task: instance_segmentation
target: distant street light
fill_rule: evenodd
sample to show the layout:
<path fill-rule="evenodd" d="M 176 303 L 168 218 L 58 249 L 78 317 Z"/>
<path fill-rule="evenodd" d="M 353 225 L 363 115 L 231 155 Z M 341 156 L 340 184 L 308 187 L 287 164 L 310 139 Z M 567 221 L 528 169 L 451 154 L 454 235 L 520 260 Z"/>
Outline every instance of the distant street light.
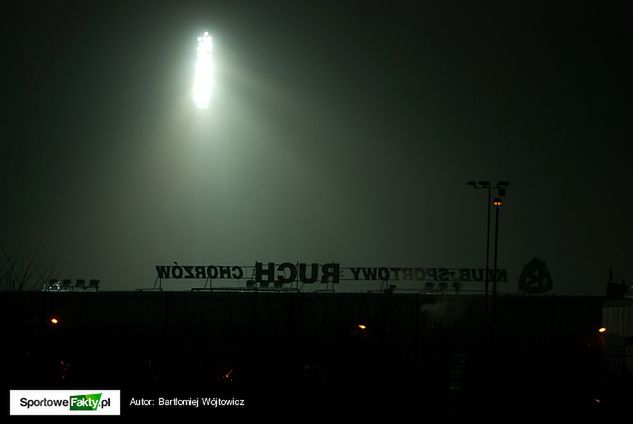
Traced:
<path fill-rule="evenodd" d="M 489 295 L 490 245 L 490 224 L 491 206 L 495 206 L 496 213 L 495 224 L 495 237 L 494 256 L 493 279 L 493 286 L 492 307 L 490 323 L 491 326 L 490 353 L 492 359 L 492 351 L 494 343 L 494 321 L 496 296 L 497 270 L 498 231 L 499 214 L 499 210 L 503 203 L 501 197 L 505 197 L 509 182 L 505 181 L 499 181 L 495 186 L 488 181 L 470 181 L 465 183 L 475 189 L 485 189 L 487 193 L 486 247 L 485 285 L 484 300 L 484 329 L 488 321 Z M 492 194 L 492 189 L 497 189 L 497 196 L 493 201 Z"/>
<path fill-rule="evenodd" d="M 491 322 L 491 359 L 494 360 L 495 329 L 496 323 L 496 304 L 497 282 L 497 266 L 498 252 L 499 218 L 501 206 L 503 205 L 503 201 L 499 198 L 495 198 L 492 203 L 495 208 L 495 237 L 494 248 L 493 271 L 493 282 L 492 299 Z"/>
<path fill-rule="evenodd" d="M 204 109 L 208 108 L 210 101 L 213 83 L 213 42 L 211 37 L 207 31 L 202 36 L 198 37 L 197 58 L 193 88 L 193 99 L 197 108 Z"/>
<path fill-rule="evenodd" d="M 484 316 L 484 320 L 487 320 L 488 312 L 487 313 L 488 305 L 489 284 L 490 238 L 490 225 L 491 205 L 493 205 L 492 198 L 492 189 L 498 189 L 498 196 L 502 197 L 506 195 L 506 192 L 509 182 L 505 181 L 499 181 L 496 185 L 492 185 L 489 181 L 470 181 L 465 183 L 475 189 L 483 189 L 487 190 L 487 209 L 486 232 L 486 251 L 485 282 L 485 293 Z"/>

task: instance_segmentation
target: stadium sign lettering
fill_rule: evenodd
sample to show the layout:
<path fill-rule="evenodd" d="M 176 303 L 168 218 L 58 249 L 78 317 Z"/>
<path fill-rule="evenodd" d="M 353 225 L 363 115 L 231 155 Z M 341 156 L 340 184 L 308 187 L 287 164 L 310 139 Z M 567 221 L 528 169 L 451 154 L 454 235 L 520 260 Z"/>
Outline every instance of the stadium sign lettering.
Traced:
<path fill-rule="evenodd" d="M 401 281 L 424 282 L 483 282 L 485 278 L 485 270 L 481 268 L 402 267 L 342 267 L 337 263 L 328 263 L 324 264 L 301 262 L 292 263 L 288 262 L 277 263 L 273 262 L 256 262 L 254 266 L 230 265 L 181 265 L 174 261 L 174 265 L 156 265 L 157 279 L 164 279 L 248 280 L 261 284 L 277 283 L 282 285 L 297 282 L 304 284 L 326 284 L 330 283 L 337 284 L 343 281 Z M 507 269 L 497 269 L 497 282 L 508 282 Z M 488 270 L 488 280 L 493 282 L 494 278 L 493 270 Z"/>

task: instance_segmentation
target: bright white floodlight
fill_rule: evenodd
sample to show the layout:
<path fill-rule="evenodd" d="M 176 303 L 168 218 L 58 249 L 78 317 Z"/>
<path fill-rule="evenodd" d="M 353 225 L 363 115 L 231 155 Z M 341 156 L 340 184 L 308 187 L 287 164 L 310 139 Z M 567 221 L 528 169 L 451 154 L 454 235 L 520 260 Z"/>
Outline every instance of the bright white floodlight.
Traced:
<path fill-rule="evenodd" d="M 197 108 L 206 109 L 209 105 L 213 81 L 213 60 L 212 56 L 213 48 L 213 44 L 212 39 L 206 31 L 202 36 L 198 37 L 197 59 L 193 89 L 193 99 Z"/>

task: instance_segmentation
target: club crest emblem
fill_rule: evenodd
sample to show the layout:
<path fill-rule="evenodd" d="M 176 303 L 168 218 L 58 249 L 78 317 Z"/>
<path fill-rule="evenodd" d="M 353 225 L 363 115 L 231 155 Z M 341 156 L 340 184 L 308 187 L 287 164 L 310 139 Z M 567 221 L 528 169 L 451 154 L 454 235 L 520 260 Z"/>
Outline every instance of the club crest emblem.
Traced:
<path fill-rule="evenodd" d="M 524 266 L 519 279 L 518 289 L 527 293 L 543 293 L 552 290 L 553 286 L 551 275 L 544 262 L 535 257 L 528 264 Z"/>

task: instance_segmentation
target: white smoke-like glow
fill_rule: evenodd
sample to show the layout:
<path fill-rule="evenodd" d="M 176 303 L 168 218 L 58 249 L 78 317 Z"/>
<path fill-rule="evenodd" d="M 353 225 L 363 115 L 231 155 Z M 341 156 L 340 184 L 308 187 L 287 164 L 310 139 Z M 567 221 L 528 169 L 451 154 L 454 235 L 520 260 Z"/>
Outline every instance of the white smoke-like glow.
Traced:
<path fill-rule="evenodd" d="M 193 88 L 193 99 L 197 108 L 204 109 L 208 108 L 210 102 L 213 85 L 213 44 L 211 36 L 206 31 L 202 36 L 198 37 L 197 58 Z"/>

